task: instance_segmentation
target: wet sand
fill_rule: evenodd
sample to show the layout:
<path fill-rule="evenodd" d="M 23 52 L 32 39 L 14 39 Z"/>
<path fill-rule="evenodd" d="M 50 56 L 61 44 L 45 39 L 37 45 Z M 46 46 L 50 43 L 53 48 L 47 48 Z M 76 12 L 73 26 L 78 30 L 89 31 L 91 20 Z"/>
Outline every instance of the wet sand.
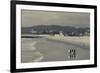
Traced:
<path fill-rule="evenodd" d="M 74 45 L 70 43 L 61 42 L 57 41 L 44 38 L 22 38 L 22 47 L 21 54 L 22 52 L 21 57 L 21 62 L 25 63 L 28 62 L 42 62 L 57 61 L 64 61 L 79 60 L 86 60 L 90 58 L 90 49 L 88 45 L 87 47 L 85 46 L 81 47 L 77 45 Z M 74 58 L 70 58 L 69 56 L 69 52 L 67 52 L 71 49 L 75 49 L 76 53 L 76 57 Z"/>

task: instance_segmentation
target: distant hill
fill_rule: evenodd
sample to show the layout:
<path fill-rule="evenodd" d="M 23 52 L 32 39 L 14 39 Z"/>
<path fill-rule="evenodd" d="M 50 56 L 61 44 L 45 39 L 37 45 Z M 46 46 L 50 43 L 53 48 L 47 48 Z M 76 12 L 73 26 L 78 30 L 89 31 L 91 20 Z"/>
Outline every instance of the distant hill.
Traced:
<path fill-rule="evenodd" d="M 53 25 L 36 25 L 38 26 L 26 27 L 22 27 L 21 29 L 21 33 L 24 34 L 59 34 L 59 32 L 61 32 L 65 35 L 68 34 L 66 35 L 71 35 L 72 31 L 75 35 L 79 35 L 80 33 L 85 34 L 83 33 L 88 32 L 89 34 L 90 30 L 89 32 L 90 28 L 86 27 L 88 28 L 76 28 L 71 26 L 67 26 Z M 33 32 L 32 33 L 32 31 L 33 31 Z"/>

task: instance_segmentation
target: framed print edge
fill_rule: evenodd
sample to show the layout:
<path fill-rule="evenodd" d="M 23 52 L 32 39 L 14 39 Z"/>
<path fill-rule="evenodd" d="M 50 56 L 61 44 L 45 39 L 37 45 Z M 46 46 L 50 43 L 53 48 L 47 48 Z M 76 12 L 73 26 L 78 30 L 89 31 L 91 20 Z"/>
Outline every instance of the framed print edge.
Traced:
<path fill-rule="evenodd" d="M 89 5 L 84 5 L 72 4 L 68 4 L 54 3 L 40 2 L 35 2 L 31 1 L 33 2 L 29 1 L 11 1 L 11 15 L 10 13 L 11 16 L 11 20 L 10 18 L 11 22 L 11 28 L 10 32 L 11 30 L 10 40 L 11 52 L 10 50 L 11 54 L 10 53 L 11 58 L 10 65 L 11 63 L 10 67 L 10 71 L 13 72 L 24 72 L 33 71 L 37 71 L 52 70 L 67 69 L 73 69 L 86 68 L 97 67 L 97 6 Z M 95 9 L 94 10 L 94 64 L 79 65 L 65 66 L 55 66 L 51 67 L 53 66 L 49 67 L 45 67 L 31 68 L 25 68 L 19 69 L 21 68 L 17 69 L 16 64 L 17 63 L 16 58 L 16 48 L 17 50 L 16 45 L 16 37 L 17 39 L 16 34 L 17 34 L 16 31 L 16 16 L 17 18 L 16 13 L 16 5 L 30 5 L 43 6 L 62 7 L 63 9 L 63 7 L 78 8 Z"/>
<path fill-rule="evenodd" d="M 10 44 L 11 49 L 10 53 L 11 51 L 10 55 L 11 59 L 10 57 L 10 71 L 12 72 L 16 72 L 16 32 L 15 34 L 16 30 L 16 16 L 15 18 L 16 12 L 16 5 L 14 1 L 11 1 L 10 6 L 11 6 L 10 11 L 11 9 L 10 14 L 11 12 L 10 16 L 11 14 L 11 20 L 10 18 L 11 22 L 10 20 L 11 25 L 10 28 L 11 26 L 10 33 Z"/>

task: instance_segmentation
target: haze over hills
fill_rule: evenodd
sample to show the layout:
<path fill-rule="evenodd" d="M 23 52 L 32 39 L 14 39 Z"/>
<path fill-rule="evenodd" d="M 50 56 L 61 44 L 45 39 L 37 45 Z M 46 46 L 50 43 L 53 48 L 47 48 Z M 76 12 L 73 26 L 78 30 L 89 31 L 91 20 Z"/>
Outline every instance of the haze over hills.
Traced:
<path fill-rule="evenodd" d="M 22 10 L 21 13 L 21 19 L 22 17 L 21 24 L 22 22 L 21 26 L 24 27 L 30 27 L 40 25 L 57 25 L 61 26 L 59 25 L 63 26 L 67 26 L 78 27 L 78 28 L 83 27 L 89 27 L 90 25 L 90 13 L 86 12 L 71 12 L 67 11 L 69 12 L 65 11 L 67 12 L 62 11 L 58 12 L 60 11 L 48 11 L 34 10 Z"/>

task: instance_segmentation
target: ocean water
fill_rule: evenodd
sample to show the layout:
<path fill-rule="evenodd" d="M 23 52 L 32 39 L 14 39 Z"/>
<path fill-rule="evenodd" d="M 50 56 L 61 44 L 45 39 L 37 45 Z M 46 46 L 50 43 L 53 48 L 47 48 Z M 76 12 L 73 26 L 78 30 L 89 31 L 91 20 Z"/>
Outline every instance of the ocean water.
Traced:
<path fill-rule="evenodd" d="M 58 61 L 65 61 L 80 60 L 89 60 L 90 58 L 90 47 L 88 46 L 84 46 L 74 45 L 70 43 L 61 42 L 59 41 L 51 40 L 44 38 L 22 38 L 21 41 L 21 61 L 22 63 L 37 62 L 43 62 Z M 74 49 L 74 53 L 73 51 Z"/>

